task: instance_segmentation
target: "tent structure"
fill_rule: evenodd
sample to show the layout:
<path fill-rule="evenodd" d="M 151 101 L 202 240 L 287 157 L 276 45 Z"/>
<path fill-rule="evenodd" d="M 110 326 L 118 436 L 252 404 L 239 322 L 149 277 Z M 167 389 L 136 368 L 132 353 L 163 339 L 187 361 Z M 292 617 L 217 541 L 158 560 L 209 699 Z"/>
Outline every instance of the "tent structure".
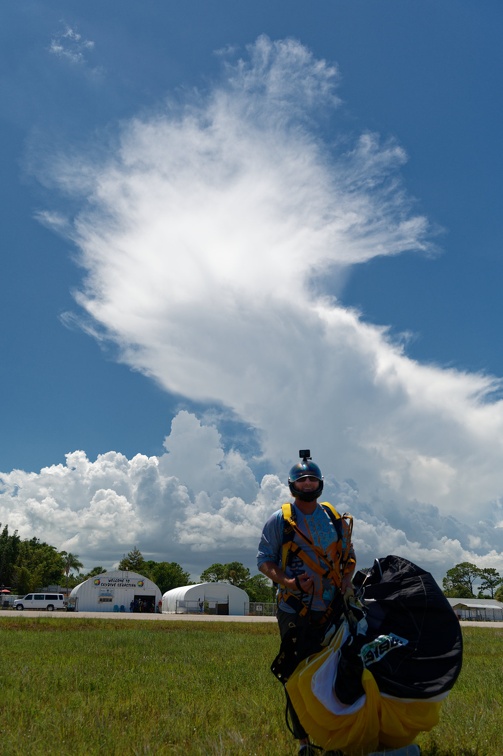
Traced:
<path fill-rule="evenodd" d="M 242 616 L 248 613 L 249 601 L 248 594 L 243 590 L 229 583 L 223 582 L 210 582 L 194 585 L 184 586 L 169 590 L 162 596 L 162 613 L 201 613 L 225 615 Z"/>
<path fill-rule="evenodd" d="M 135 611 L 151 613 L 159 609 L 161 601 L 161 592 L 155 583 L 139 574 L 129 571 L 116 571 L 108 572 L 89 578 L 71 591 L 68 602 L 68 611 L 113 612 Z"/>
<path fill-rule="evenodd" d="M 459 619 L 466 620 L 491 621 L 503 621 L 503 603 L 494 599 L 456 598 L 449 598 L 448 600 Z"/>

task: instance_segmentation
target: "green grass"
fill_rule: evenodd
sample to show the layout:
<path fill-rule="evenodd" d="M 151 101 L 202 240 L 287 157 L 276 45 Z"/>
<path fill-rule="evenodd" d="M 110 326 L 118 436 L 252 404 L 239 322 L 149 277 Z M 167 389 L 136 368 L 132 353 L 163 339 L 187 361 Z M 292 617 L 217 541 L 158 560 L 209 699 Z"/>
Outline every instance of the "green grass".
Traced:
<path fill-rule="evenodd" d="M 283 732 L 283 692 L 267 669 L 276 652 L 278 636 L 275 624 L 195 623 L 182 621 L 128 622 L 117 620 L 4 618 L 0 623 L 0 639 L 5 669 L 0 699 L 1 751 L 3 755 L 52 753 L 71 754 L 271 754 L 288 752 L 288 734 Z"/>
<path fill-rule="evenodd" d="M 0 640 L 2 652 L 2 673 L 0 679 L 0 750 L 3 756 L 53 754 L 92 755 L 139 754 L 209 754 L 273 756 L 296 753 L 294 742 L 284 723 L 284 693 L 268 668 L 278 649 L 278 633 L 275 623 L 241 623 L 139 620 L 54 618 L 0 618 Z M 502 719 L 503 715 L 503 630 L 472 628 L 464 629 L 465 659 L 462 674 L 442 709 L 440 725 L 420 738 L 424 756 L 495 756 L 503 753 Z"/>
<path fill-rule="evenodd" d="M 418 740 L 426 756 L 500 756 L 503 752 L 503 629 L 487 627 L 463 627 L 464 648 L 463 668 L 456 684 L 442 707 L 440 724 L 429 733 L 421 735 Z"/>

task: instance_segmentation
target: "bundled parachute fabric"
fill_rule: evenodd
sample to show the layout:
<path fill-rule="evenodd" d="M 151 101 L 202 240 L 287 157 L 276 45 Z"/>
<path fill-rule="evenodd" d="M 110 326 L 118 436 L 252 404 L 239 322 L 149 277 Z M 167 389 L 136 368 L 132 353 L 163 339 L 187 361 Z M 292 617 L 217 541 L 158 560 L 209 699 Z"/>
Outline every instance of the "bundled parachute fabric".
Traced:
<path fill-rule="evenodd" d="M 371 571 L 363 577 L 362 585 L 368 627 L 367 638 L 372 641 L 382 635 L 389 636 L 391 648 L 386 645 L 380 650 L 378 642 L 373 646 L 366 641 L 367 647 L 361 649 L 364 666 L 370 667 L 381 692 L 404 698 L 428 699 L 446 692 L 452 688 L 461 670 L 462 660 L 462 636 L 459 622 L 449 603 L 431 574 L 409 561 L 397 556 L 388 556 L 376 561 Z M 359 573 L 355 582 L 359 582 L 363 575 Z"/>
<path fill-rule="evenodd" d="M 462 638 L 459 623 L 447 600 L 430 574 L 401 557 L 390 556 L 376 561 L 371 571 L 355 575 L 355 585 L 360 588 L 366 613 L 365 622 L 359 622 L 359 633 L 346 618 L 326 648 L 302 661 L 286 683 L 286 688 L 300 721 L 313 740 L 327 750 L 339 749 L 348 754 L 367 754 L 380 748 L 399 748 L 411 744 L 419 732 L 431 730 L 438 722 L 441 704 L 458 677 L 462 661 Z"/>

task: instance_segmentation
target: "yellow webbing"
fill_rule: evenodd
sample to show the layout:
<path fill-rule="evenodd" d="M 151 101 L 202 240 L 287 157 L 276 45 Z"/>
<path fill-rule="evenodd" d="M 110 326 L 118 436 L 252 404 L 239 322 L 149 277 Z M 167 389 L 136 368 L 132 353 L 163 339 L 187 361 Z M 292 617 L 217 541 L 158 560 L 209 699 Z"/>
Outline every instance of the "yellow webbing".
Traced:
<path fill-rule="evenodd" d="M 292 503 L 288 502 L 282 505 L 282 512 L 284 520 L 287 525 L 286 534 L 289 535 L 289 528 L 293 531 L 292 537 L 285 540 L 282 547 L 282 569 L 286 569 L 289 553 L 292 552 L 297 556 L 311 569 L 318 574 L 331 579 L 339 588 L 341 583 L 341 576 L 329 559 L 324 553 L 313 544 L 309 540 L 298 528 L 293 515 Z M 311 559 L 299 545 L 294 543 L 293 538 L 293 533 L 297 533 L 302 539 L 308 543 L 319 558 L 323 562 L 327 565 L 325 568 Z M 330 509 L 336 519 L 342 519 L 341 516 L 333 506 L 328 502 L 323 502 L 320 506 Z M 352 531 L 352 518 L 345 514 L 344 519 L 348 518 L 351 521 L 348 523 L 349 533 Z M 343 562 L 342 545 L 342 540 L 339 552 L 339 564 Z"/>

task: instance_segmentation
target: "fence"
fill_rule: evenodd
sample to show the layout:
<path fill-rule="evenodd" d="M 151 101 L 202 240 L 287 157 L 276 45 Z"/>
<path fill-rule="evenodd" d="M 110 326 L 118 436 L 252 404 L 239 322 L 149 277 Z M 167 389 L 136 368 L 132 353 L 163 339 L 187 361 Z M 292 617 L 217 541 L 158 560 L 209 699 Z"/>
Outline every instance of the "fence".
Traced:
<path fill-rule="evenodd" d="M 229 615 L 229 600 L 213 599 L 205 599 L 204 601 L 200 600 L 176 600 L 175 613 L 180 614 L 203 614 Z M 243 614 L 250 616 L 276 616 L 277 610 L 277 604 L 274 602 L 247 602 L 244 606 Z"/>
<path fill-rule="evenodd" d="M 199 614 L 203 613 L 208 614 L 225 615 L 229 615 L 229 600 L 213 599 L 206 599 L 204 600 L 176 600 L 175 613 L 180 614 Z"/>
<path fill-rule="evenodd" d="M 503 621 L 503 610 L 499 608 L 491 608 L 493 607 L 483 608 L 471 607 L 467 608 L 455 607 L 455 612 L 459 620 L 486 621 L 484 622 L 497 621 Z"/>
<path fill-rule="evenodd" d="M 248 611 L 245 613 L 251 616 L 276 616 L 277 610 L 277 606 L 276 602 L 250 602 L 249 604 Z"/>

